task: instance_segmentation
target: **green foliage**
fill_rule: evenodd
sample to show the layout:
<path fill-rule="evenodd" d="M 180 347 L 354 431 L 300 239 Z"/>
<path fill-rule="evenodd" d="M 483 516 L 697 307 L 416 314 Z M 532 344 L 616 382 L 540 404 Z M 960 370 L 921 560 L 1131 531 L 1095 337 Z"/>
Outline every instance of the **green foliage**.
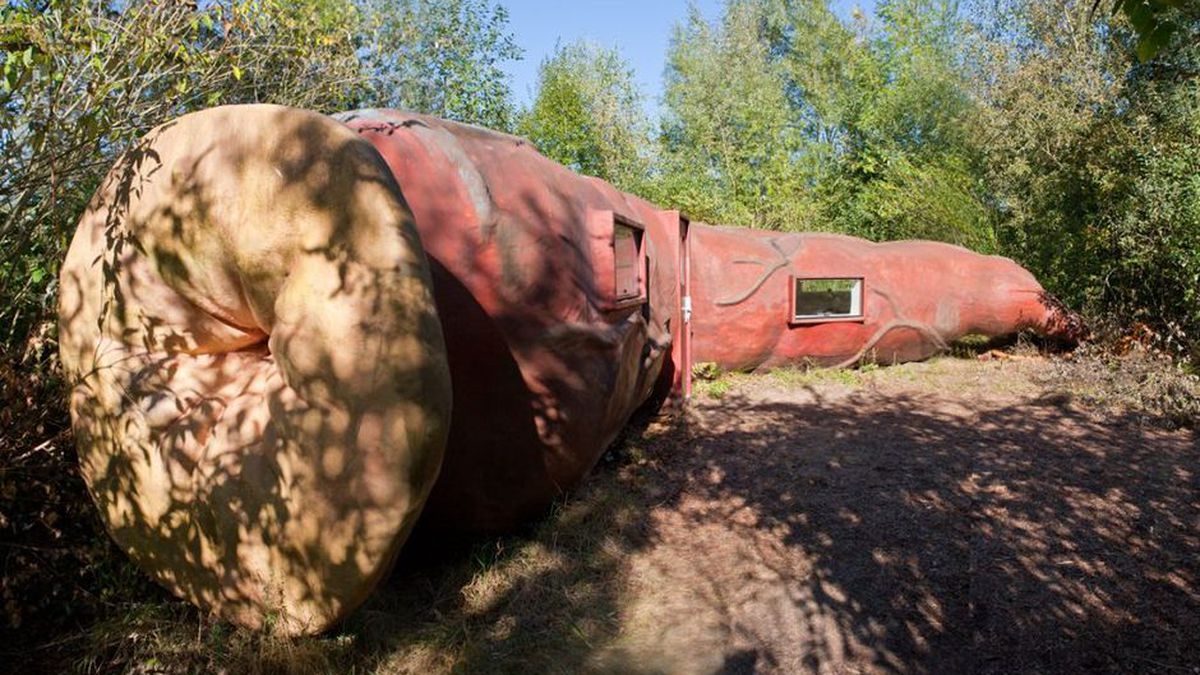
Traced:
<path fill-rule="evenodd" d="M 986 250 L 992 248 L 990 224 L 973 176 L 975 160 L 965 142 L 964 122 L 969 118 L 971 105 L 964 92 L 964 81 L 952 53 L 962 29 L 954 3 L 897 1 L 880 3 L 878 26 L 859 16 L 847 27 L 830 17 L 828 6 L 819 2 L 787 3 L 774 38 L 789 56 L 790 87 L 811 107 L 811 117 L 829 140 L 819 190 L 823 196 L 822 219 L 838 230 L 874 239 L 927 238 L 948 241 Z M 808 63 L 835 64 L 836 78 L 814 71 Z"/>
<path fill-rule="evenodd" d="M 803 189 L 809 175 L 805 139 L 791 115 L 784 88 L 785 73 L 759 33 L 766 14 L 762 2 L 732 2 L 719 25 L 709 25 L 693 7 L 687 20 L 676 28 L 668 56 L 662 140 L 662 171 L 651 191 L 653 198 L 688 212 L 696 218 L 774 229 L 803 229 L 810 226 L 813 207 Z"/>
<path fill-rule="evenodd" d="M 500 63 L 521 59 L 522 52 L 507 29 L 508 15 L 506 9 L 490 0 L 359 0 L 364 14 L 363 57 L 372 91 L 368 100 L 371 105 L 411 110 L 505 131 L 511 130 L 514 122 L 510 88 Z"/>
<path fill-rule="evenodd" d="M 222 103 L 269 101 L 316 109 L 337 109 L 352 100 L 359 74 L 350 25 L 354 7 L 341 0 L 229 0 L 207 3 L 202 10 L 185 3 L 50 0 L 11 2 L 0 8 L 4 68 L 0 102 L 0 246 L 7 252 L 0 264 L 0 335 L 6 345 L 21 344 L 53 306 L 58 265 L 74 225 L 93 189 L 118 152 L 154 126 L 190 110 Z M 316 77 L 324 86 L 311 86 Z"/>
<path fill-rule="evenodd" d="M 1200 93 L 1196 78 L 1200 68 L 1200 7 L 1173 14 L 1181 29 L 1168 49 L 1147 64 L 1139 61 L 1136 37 L 1121 23 L 1091 13 L 1091 2 L 1036 2 L 1028 0 L 981 12 L 977 93 L 985 105 L 979 144 L 986 156 L 986 181 L 998 209 L 1000 249 L 1028 265 L 1046 286 L 1072 305 L 1095 315 L 1148 323 L 1182 349 L 1195 351 L 1200 334 L 1200 180 Z"/>
<path fill-rule="evenodd" d="M 1120 12 L 1127 18 L 1137 34 L 1136 54 L 1142 62 L 1149 61 L 1171 42 L 1172 36 L 1179 30 L 1179 26 L 1171 15 L 1171 8 L 1184 8 L 1186 0 L 1112 0 L 1111 9 L 1113 14 Z M 1093 13 L 1104 4 L 1106 0 L 1094 0 Z"/>
<path fill-rule="evenodd" d="M 677 30 L 669 58 L 663 139 L 664 157 L 654 196 L 699 218 L 776 229 L 830 229 L 878 239 L 917 237 L 945 240 L 986 251 L 995 249 L 993 222 L 979 178 L 978 155 L 968 141 L 973 106 L 955 50 L 965 29 L 953 2 L 930 0 L 893 0 L 881 3 L 877 25 L 860 15 L 847 25 L 838 19 L 824 0 L 745 0 L 728 3 L 720 25 L 709 25 L 695 12 Z"/>
<path fill-rule="evenodd" d="M 649 124 L 642 107 L 642 96 L 634 83 L 632 70 L 615 49 L 610 49 L 583 42 L 556 47 L 555 53 L 541 63 L 537 95 L 530 108 L 522 113 L 517 129 L 520 134 L 530 139 L 543 154 L 581 173 L 602 178 L 626 190 L 638 192 L 645 180 L 649 159 Z"/>

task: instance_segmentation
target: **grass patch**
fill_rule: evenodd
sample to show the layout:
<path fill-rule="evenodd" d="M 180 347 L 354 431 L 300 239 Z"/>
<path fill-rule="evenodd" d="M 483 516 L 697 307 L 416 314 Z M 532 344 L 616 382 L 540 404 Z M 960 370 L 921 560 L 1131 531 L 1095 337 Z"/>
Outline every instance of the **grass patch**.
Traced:
<path fill-rule="evenodd" d="M 712 364 L 701 364 L 703 377 L 697 375 L 693 382 L 693 392 L 700 397 L 720 400 L 738 388 L 757 386 L 764 383 L 772 383 L 788 387 L 801 387 L 834 384 L 853 389 L 861 386 L 882 368 L 874 362 L 865 362 L 857 368 L 826 368 L 811 366 L 788 366 L 776 368 L 765 372 L 746 373 L 742 372 L 722 372 Z"/>
<path fill-rule="evenodd" d="M 857 369 L 843 368 L 811 368 L 785 367 L 772 370 L 768 375 L 773 381 L 786 386 L 811 386 L 821 384 L 835 384 L 850 388 L 856 388 L 860 386 L 866 377 L 880 368 L 876 363 L 865 363 Z"/>
<path fill-rule="evenodd" d="M 693 388 L 696 395 L 714 399 L 721 399 L 733 389 L 733 384 L 731 380 L 731 376 L 727 375 L 720 379 L 712 380 L 698 380 L 693 383 Z"/>

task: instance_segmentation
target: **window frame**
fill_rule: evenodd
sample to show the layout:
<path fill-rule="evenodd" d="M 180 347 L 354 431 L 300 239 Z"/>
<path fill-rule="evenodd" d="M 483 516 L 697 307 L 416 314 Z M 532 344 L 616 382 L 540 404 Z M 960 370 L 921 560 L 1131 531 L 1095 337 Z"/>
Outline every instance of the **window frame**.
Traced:
<path fill-rule="evenodd" d="M 647 304 L 647 240 L 644 224 L 613 210 L 588 209 L 587 228 L 590 244 L 597 305 L 600 310 L 606 312 L 629 309 Z M 616 240 L 618 226 L 631 230 L 633 234 L 635 253 L 634 269 L 637 276 L 636 293 L 618 295 L 617 261 Z"/>
<path fill-rule="evenodd" d="M 618 214 L 614 213 L 612 227 L 613 257 L 613 277 L 612 304 L 618 307 L 646 303 L 645 264 L 646 259 L 644 241 L 645 235 L 644 226 Z M 634 259 L 629 266 L 633 269 L 635 281 L 632 291 L 627 294 L 622 294 L 618 288 L 619 278 L 617 271 L 620 266 L 620 257 L 617 250 L 617 238 L 618 227 L 630 231 L 633 240 L 634 252 Z"/>
<path fill-rule="evenodd" d="M 790 275 L 788 286 L 787 320 L 789 325 L 798 326 L 827 323 L 861 323 L 865 321 L 866 311 L 867 283 L 864 275 Z M 818 315 L 796 315 L 797 284 L 806 281 L 856 281 L 858 293 L 858 314 Z"/>

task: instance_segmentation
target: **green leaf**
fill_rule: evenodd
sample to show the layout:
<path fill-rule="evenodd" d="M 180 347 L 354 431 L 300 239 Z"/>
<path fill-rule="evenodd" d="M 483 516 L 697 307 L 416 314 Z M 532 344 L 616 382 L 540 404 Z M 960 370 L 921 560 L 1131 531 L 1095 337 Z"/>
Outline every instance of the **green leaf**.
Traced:
<path fill-rule="evenodd" d="M 1152 31 L 1156 23 L 1153 9 L 1145 3 L 1139 0 L 1126 0 L 1123 4 L 1122 8 L 1125 14 L 1139 34 L 1144 35 Z"/>
<path fill-rule="evenodd" d="M 233 64 L 232 69 L 232 73 L 236 81 L 240 81 L 243 76 L 243 70 L 238 66 Z"/>
<path fill-rule="evenodd" d="M 1166 45 L 1177 28 L 1173 22 L 1160 22 L 1151 32 L 1143 34 L 1137 43 L 1136 50 L 1139 60 L 1144 63 L 1152 59 Z"/>

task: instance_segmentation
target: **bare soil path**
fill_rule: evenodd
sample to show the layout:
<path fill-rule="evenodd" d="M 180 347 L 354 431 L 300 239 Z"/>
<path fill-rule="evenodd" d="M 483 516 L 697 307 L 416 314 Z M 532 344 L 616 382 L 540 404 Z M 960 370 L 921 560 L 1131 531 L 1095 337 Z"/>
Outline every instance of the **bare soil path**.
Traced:
<path fill-rule="evenodd" d="M 951 358 L 874 370 L 732 376 L 704 385 L 687 413 L 661 414 L 634 427 L 582 487 L 526 533 L 454 547 L 425 532 L 408 545 L 393 576 L 340 631 L 313 640 L 279 641 L 228 629 L 147 585 L 115 585 L 111 614 L 78 635 L 56 635 L 48 646 L 23 651 L 33 669 L 75 665 L 96 671 L 615 673 L 966 673 L 1131 672 L 1200 673 L 1200 444 L 1194 430 L 1170 429 L 1144 413 L 1083 403 L 1078 391 L 1047 375 L 1062 363 L 1039 357 L 989 362 Z"/>
<path fill-rule="evenodd" d="M 1200 451 L 1194 431 L 1159 428 L 1130 413 L 1101 412 L 1073 404 L 1071 395 L 1039 381 L 1046 359 L 991 362 L 949 358 L 862 373 L 742 375 L 700 394 L 686 417 L 660 418 L 626 441 L 620 460 L 601 468 L 592 482 L 527 540 L 479 567 L 443 615 L 461 618 L 469 634 L 441 653 L 441 664 L 473 670 L 534 668 L 566 671 L 851 673 L 1200 672 Z M 379 665 L 400 671 L 414 666 L 412 650 L 399 646 Z M 413 588 L 429 578 L 420 565 L 396 580 Z"/>
<path fill-rule="evenodd" d="M 1042 361 L 984 363 L 947 359 L 816 384 L 747 378 L 718 400 L 698 400 L 686 446 L 663 461 L 671 497 L 649 512 L 649 544 L 632 556 L 620 638 L 632 662 L 657 662 L 666 670 L 802 672 L 1128 672 L 1200 670 L 1200 453 L 1194 433 L 1141 427 L 1131 417 L 1107 416 L 1072 407 L 1066 396 L 1033 383 Z"/>

